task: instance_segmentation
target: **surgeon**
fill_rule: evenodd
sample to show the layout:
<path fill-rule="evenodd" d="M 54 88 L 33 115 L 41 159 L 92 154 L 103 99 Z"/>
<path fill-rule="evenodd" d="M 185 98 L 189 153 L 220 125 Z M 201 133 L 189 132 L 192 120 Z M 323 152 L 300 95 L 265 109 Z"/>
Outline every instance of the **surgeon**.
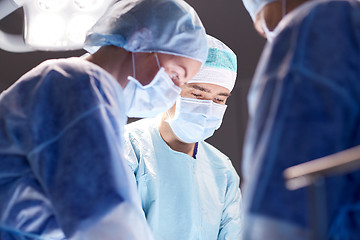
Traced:
<path fill-rule="evenodd" d="M 242 229 L 241 218 L 241 196 L 239 186 L 239 178 L 228 157 L 212 146 L 203 141 L 213 135 L 214 131 L 220 127 L 226 108 L 226 102 L 235 83 L 237 67 L 236 55 L 224 43 L 208 35 L 209 54 L 205 65 L 195 77 L 190 80 L 188 84 L 183 85 L 181 95 L 173 107 L 156 118 L 140 120 L 125 126 L 125 142 L 129 164 L 136 178 L 143 209 L 155 239 L 164 240 L 204 239 L 208 240 L 225 239 L 238 240 Z"/>
<path fill-rule="evenodd" d="M 175 102 L 181 90 L 180 86 L 192 78 L 198 71 L 206 59 L 208 50 L 205 31 L 196 13 L 188 4 L 181 0 L 122 0 L 111 7 L 89 32 L 86 39 L 86 47 L 92 52 L 97 48 L 101 48 L 85 59 L 75 58 L 51 60 L 44 62 L 27 73 L 12 86 L 0 95 L 0 225 L 3 230 L 0 236 L 0 240 L 21 239 L 31 236 L 43 239 L 62 239 L 107 240 L 111 239 L 138 240 L 153 239 L 143 214 L 136 189 L 135 180 L 124 158 L 123 139 L 123 127 L 127 120 L 127 116 L 146 117 L 168 110 Z"/>
<path fill-rule="evenodd" d="M 275 1 L 261 0 L 243 0 L 245 6 L 253 19 L 256 29 L 268 39 L 267 43 L 255 74 L 249 96 L 249 105 L 250 117 L 244 151 L 244 170 L 245 184 L 244 199 L 246 208 L 244 238 L 248 240 L 309 239 L 313 236 L 310 229 L 309 198 L 307 189 L 292 191 L 287 190 L 284 183 L 283 172 L 286 168 L 344 150 L 360 144 L 360 2 L 351 0 L 326 0 L 314 1 L 292 0 Z M 355 171 L 349 174 L 326 179 L 327 218 L 327 239 L 335 240 L 360 239 L 360 199 L 359 195 L 360 179 L 360 171 Z"/>

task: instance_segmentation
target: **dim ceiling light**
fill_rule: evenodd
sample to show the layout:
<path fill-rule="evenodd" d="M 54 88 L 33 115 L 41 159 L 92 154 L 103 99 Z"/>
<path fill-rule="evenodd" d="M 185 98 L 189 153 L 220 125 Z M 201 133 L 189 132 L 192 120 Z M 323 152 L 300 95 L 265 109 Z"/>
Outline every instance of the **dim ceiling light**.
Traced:
<path fill-rule="evenodd" d="M 14 35 L 0 31 L 0 48 L 7 51 L 16 52 L 23 52 L 39 50 L 67 50 L 82 49 L 86 33 L 96 22 L 114 0 L 0 0 L 0 20 L 18 8 L 23 6 L 24 12 L 24 36 L 20 35 Z"/>

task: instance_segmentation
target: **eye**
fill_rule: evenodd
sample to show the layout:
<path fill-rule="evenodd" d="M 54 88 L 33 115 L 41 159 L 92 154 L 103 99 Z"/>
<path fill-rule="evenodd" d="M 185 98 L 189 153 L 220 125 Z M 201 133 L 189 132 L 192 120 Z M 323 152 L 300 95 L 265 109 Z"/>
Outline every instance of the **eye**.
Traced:
<path fill-rule="evenodd" d="M 203 95 L 199 94 L 192 92 L 194 93 L 190 93 L 197 98 L 201 98 L 202 96 Z"/>
<path fill-rule="evenodd" d="M 222 103 L 226 100 L 220 98 L 215 98 L 215 103 Z"/>

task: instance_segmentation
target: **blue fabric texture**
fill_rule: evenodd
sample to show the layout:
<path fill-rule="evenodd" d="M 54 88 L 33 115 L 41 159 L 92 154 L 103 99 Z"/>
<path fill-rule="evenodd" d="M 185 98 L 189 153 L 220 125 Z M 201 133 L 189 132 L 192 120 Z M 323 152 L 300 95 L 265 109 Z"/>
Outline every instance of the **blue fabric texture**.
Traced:
<path fill-rule="evenodd" d="M 242 228 L 241 219 L 241 196 L 239 186 L 239 178 L 228 157 L 212 146 L 203 141 L 199 141 L 196 159 L 186 154 L 172 150 L 161 137 L 158 128 L 159 119 L 143 119 L 125 126 L 125 146 L 129 164 L 135 175 L 143 209 L 155 239 L 162 240 L 204 239 L 208 240 L 225 239 L 239 239 Z"/>
<path fill-rule="evenodd" d="M 140 0 L 136 1 L 130 0 L 122 0 L 112 6 L 94 26 L 88 33 L 85 43 L 85 48 L 91 52 L 93 46 L 99 46 L 112 45 L 120 47 L 132 52 L 158 52 L 181 56 L 193 59 L 204 63 L 207 57 L 208 50 L 205 30 L 197 14 L 192 7 L 182 0 Z"/>
<path fill-rule="evenodd" d="M 71 58 L 67 59 L 50 60 L 41 64 L 26 74 L 7 90 L 0 95 L 0 225 L 16 230 L 38 235 L 45 239 L 62 239 L 66 237 L 73 239 L 98 239 L 97 234 L 105 236 L 109 239 L 152 239 L 147 237 L 147 227 L 137 195 L 135 180 L 128 167 L 123 155 L 123 127 L 127 120 L 121 87 L 111 75 L 98 66 L 80 58 Z M 1 233 L 0 239 L 13 239 L 10 233 Z"/>
<path fill-rule="evenodd" d="M 48 237 L 44 238 L 36 234 L 29 233 L 17 230 L 16 229 L 0 225 L 0 235 L 2 240 L 57 240 L 60 238 L 52 238 Z"/>
<path fill-rule="evenodd" d="M 290 191 L 285 188 L 283 172 L 286 168 L 344 150 L 360 144 L 360 2 L 348 0 L 314 1 L 304 4 L 293 11 L 280 22 L 278 33 L 273 42 L 267 44 L 258 66 L 248 98 L 250 117 L 244 151 L 244 175 L 247 186 L 244 193 L 246 205 L 246 219 L 253 219 L 246 225 L 245 240 L 260 239 L 252 236 L 269 230 L 271 225 L 264 224 L 257 228 L 258 219 L 265 218 L 297 226 L 299 231 L 309 232 L 308 192 L 304 189 Z M 360 226 L 358 206 L 360 202 L 359 190 L 360 184 L 360 171 L 355 171 L 347 175 L 331 177 L 326 181 L 328 214 L 328 239 L 339 239 L 343 240 L 358 239 Z M 271 232 L 286 232 L 286 229 L 271 227 Z M 286 237 L 265 239 L 294 239 L 290 234 Z"/>

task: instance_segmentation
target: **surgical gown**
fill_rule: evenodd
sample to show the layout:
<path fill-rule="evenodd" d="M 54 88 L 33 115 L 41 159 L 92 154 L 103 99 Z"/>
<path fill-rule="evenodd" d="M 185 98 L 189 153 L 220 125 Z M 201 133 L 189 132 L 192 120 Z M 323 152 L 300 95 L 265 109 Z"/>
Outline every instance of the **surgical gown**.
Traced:
<path fill-rule="evenodd" d="M 173 151 L 161 137 L 158 128 L 158 118 L 152 119 L 143 119 L 125 126 L 125 142 L 129 165 L 135 174 L 143 209 L 155 239 L 160 240 L 192 240 L 196 239 L 211 240 L 221 239 L 234 240 L 239 239 L 242 228 L 241 221 L 241 196 L 239 186 L 239 178 L 228 157 L 204 141 L 199 142 L 196 159 L 184 153 Z"/>
<path fill-rule="evenodd" d="M 249 107 L 250 117 L 244 152 L 244 175 L 246 188 L 244 194 L 246 209 L 245 240 L 261 239 L 303 239 L 309 239 L 310 220 L 308 191 L 304 189 L 293 191 L 287 190 L 284 183 L 283 171 L 289 167 L 338 152 L 360 144 L 360 2 L 348 0 L 336 1 L 313 1 L 303 4 L 285 17 L 276 30 L 277 35 L 272 43 L 268 43 L 260 60 L 249 95 Z M 348 174 L 326 178 L 326 186 L 328 239 L 337 239 L 341 240 L 360 239 L 360 172 L 356 170 Z"/>
<path fill-rule="evenodd" d="M 103 239 L 137 239 L 141 240 L 150 239 L 146 222 L 137 194 L 135 180 L 123 156 L 123 127 L 127 120 L 121 87 L 112 76 L 100 67 L 81 58 L 71 58 L 46 61 L 33 69 L 0 95 L 0 226 L 10 229 L 11 231 L 0 231 L 0 240 L 21 239 L 21 233 L 14 235 L 10 232 L 24 232 L 47 239 Z"/>

